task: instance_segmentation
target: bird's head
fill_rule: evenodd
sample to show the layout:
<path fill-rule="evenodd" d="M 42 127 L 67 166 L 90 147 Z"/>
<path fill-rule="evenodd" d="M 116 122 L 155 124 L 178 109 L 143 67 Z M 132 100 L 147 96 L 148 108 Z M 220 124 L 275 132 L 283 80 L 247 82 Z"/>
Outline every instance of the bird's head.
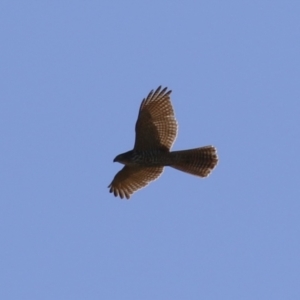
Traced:
<path fill-rule="evenodd" d="M 130 164 L 132 155 L 132 151 L 129 151 L 118 155 L 114 158 L 113 162 L 118 162 L 122 164 L 126 165 Z"/>

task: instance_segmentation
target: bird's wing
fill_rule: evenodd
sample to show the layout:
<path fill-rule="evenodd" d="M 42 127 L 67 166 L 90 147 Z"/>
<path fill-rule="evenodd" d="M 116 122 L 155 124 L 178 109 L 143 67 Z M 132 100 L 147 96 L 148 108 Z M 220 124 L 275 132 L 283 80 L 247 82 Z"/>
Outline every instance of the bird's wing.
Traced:
<path fill-rule="evenodd" d="M 113 193 L 117 197 L 119 195 L 122 200 L 125 196 L 128 200 L 131 194 L 147 185 L 152 181 L 158 178 L 163 171 L 163 167 L 148 167 L 124 166 L 122 170 L 118 172 L 111 183 L 108 187 L 110 188 L 110 192 Z"/>
<path fill-rule="evenodd" d="M 157 148 L 170 150 L 177 136 L 177 124 L 170 98 L 171 90 L 167 91 L 167 88 L 161 89 L 159 86 L 154 93 L 153 89 L 146 98 L 142 102 L 140 108 L 138 117 L 135 128 L 136 132 L 136 136 L 134 148 L 136 150 L 156 149 Z"/>

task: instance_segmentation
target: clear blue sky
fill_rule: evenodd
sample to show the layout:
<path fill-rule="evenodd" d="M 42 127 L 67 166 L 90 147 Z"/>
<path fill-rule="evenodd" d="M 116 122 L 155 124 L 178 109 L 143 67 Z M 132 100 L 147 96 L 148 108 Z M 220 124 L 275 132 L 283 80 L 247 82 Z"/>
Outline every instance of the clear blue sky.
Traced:
<path fill-rule="evenodd" d="M 0 8 L 0 197 L 0 299 L 131 299 L 226 299 L 230 300 L 300 299 L 300 190 L 299 186 L 300 106 L 300 1 L 97 1 L 1 1 Z M 133 148 L 134 128 L 140 103 L 150 90 L 160 85 L 173 89 L 172 100 L 179 125 L 179 133 L 173 149 L 178 150 L 213 144 L 218 150 L 220 163 L 208 179 L 200 179 L 166 167 L 161 177 L 127 201 L 113 197 L 106 188 L 122 165 L 112 162 L 115 155 Z"/>

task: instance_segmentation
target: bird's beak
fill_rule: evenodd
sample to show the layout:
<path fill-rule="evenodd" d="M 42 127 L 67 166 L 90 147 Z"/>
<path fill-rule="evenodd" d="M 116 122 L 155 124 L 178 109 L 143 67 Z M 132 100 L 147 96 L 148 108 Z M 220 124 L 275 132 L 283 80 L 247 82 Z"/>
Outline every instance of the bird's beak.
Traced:
<path fill-rule="evenodd" d="M 114 158 L 113 162 L 116 162 L 116 158 Z"/>

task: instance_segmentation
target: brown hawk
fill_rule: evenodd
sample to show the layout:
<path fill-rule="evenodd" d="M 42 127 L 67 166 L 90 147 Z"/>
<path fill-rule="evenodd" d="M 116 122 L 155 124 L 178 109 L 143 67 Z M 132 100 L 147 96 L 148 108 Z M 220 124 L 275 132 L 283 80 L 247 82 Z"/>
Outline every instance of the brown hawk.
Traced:
<path fill-rule="evenodd" d="M 176 151 L 170 151 L 177 135 L 177 124 L 170 98 L 171 90 L 167 91 L 167 87 L 161 90 L 161 85 L 154 93 L 153 89 L 142 102 L 140 108 L 138 117 L 135 128 L 136 134 L 135 144 L 133 150 L 121 154 L 115 157 L 114 162 L 118 162 L 125 165 L 122 170 L 118 172 L 109 186 L 110 192 L 123 199 L 125 196 L 128 200 L 134 192 L 144 187 L 160 176 L 165 166 L 169 166 L 187 173 L 201 177 L 205 177 L 209 175 L 218 162 L 216 148 L 212 146 L 207 146 L 188 150 Z"/>

